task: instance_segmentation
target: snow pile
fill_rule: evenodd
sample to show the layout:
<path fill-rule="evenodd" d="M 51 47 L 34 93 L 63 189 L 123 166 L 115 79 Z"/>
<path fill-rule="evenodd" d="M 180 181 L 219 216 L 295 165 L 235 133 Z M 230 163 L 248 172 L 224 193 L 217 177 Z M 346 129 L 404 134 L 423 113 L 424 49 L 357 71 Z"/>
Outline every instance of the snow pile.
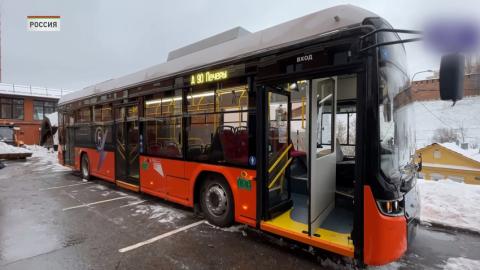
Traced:
<path fill-rule="evenodd" d="M 420 218 L 422 222 L 433 223 L 480 232 L 480 185 L 472 185 L 461 183 L 446 179 L 447 180 L 432 181 L 419 179 L 418 184 L 421 201 L 421 214 Z"/>
<path fill-rule="evenodd" d="M 64 171 L 69 171 L 69 168 L 62 165 L 58 162 L 58 152 L 56 152 L 51 148 L 50 150 L 44 147 L 36 145 L 26 145 L 26 147 L 29 151 L 33 153 L 32 155 L 32 159 L 24 164 L 26 166 L 32 162 L 36 162 L 34 163 L 40 166 L 33 170 L 34 172 L 45 171 L 53 171 L 57 172 Z"/>
<path fill-rule="evenodd" d="M 26 145 L 25 147 L 30 151 L 28 152 L 33 152 L 32 157 L 38 157 L 46 161 L 51 161 L 55 163 L 58 163 L 58 153 L 53 150 L 52 148 L 48 149 L 44 147 L 37 145 Z"/>
<path fill-rule="evenodd" d="M 480 261 L 468 259 L 466 258 L 460 257 L 458 258 L 449 258 L 443 266 L 443 269 L 448 270 L 455 270 L 459 269 L 466 270 L 475 270 L 480 269 Z"/>
<path fill-rule="evenodd" d="M 0 142 L 0 154 L 8 154 L 27 153 L 32 153 L 28 149 L 17 147 L 7 144 L 3 142 Z"/>
<path fill-rule="evenodd" d="M 464 156 L 474 160 L 480 162 L 480 152 L 478 148 L 476 149 L 471 148 L 465 149 L 463 149 L 454 143 L 443 143 L 439 145 L 441 145 L 446 148 L 458 153 Z"/>

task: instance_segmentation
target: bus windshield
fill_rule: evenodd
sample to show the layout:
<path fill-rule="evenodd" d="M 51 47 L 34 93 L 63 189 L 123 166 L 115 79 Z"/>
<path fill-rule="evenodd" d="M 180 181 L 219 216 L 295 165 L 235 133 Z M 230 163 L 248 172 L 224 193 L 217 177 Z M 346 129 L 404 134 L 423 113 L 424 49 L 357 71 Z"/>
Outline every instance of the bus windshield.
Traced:
<path fill-rule="evenodd" d="M 392 182 L 399 183 L 411 178 L 414 174 L 413 166 L 411 166 L 412 158 L 415 152 L 415 143 L 414 116 L 413 107 L 400 99 L 403 91 L 407 90 L 409 83 L 409 78 L 406 71 L 405 58 L 405 51 L 402 44 L 382 46 L 379 51 L 379 104 L 380 148 L 380 166 L 383 176 L 387 178 Z M 397 40 L 398 38 L 394 33 L 384 33 L 382 42 Z"/>

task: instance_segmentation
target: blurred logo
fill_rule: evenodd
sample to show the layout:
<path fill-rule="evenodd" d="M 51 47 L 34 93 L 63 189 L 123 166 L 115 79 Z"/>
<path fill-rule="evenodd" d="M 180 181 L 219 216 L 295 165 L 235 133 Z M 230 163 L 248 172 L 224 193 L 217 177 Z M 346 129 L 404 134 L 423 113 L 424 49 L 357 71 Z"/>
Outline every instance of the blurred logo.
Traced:
<path fill-rule="evenodd" d="M 475 51 L 479 48 L 480 42 L 480 31 L 478 25 L 471 21 L 463 19 L 449 19 L 445 20 L 439 20 L 429 23 L 424 30 L 426 44 L 433 49 L 441 53 L 448 53 L 471 52 Z"/>
<path fill-rule="evenodd" d="M 27 16 L 27 30 L 30 31 L 60 31 L 60 16 Z"/>
<path fill-rule="evenodd" d="M 105 148 L 105 144 L 108 132 L 108 130 L 104 131 L 102 127 L 97 127 L 96 131 L 95 132 L 95 142 L 98 154 L 99 153 L 100 154 L 99 159 L 97 165 L 97 171 L 98 169 L 99 171 L 103 164 L 106 157 L 106 153 L 104 149 Z"/>

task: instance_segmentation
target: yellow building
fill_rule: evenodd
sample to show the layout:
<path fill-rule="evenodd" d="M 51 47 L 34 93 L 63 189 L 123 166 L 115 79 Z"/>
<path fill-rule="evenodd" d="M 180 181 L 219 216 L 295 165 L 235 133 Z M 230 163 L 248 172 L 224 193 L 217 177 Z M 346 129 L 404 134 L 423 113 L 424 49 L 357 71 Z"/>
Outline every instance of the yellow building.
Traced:
<path fill-rule="evenodd" d="M 418 177 L 431 180 L 436 180 L 448 178 L 454 181 L 463 182 L 467 184 L 475 184 L 480 185 L 480 156 L 479 149 L 463 149 L 454 143 L 435 143 L 420 149 L 416 152 L 422 155 L 422 169 Z"/>

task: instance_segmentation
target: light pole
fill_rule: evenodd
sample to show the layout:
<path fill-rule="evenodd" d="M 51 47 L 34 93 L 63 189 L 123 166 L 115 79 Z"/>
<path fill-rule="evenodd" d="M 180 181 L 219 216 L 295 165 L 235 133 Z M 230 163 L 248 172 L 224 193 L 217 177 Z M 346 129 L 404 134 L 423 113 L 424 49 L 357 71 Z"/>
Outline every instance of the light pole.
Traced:
<path fill-rule="evenodd" d="M 431 73 L 435 72 L 433 71 L 435 70 L 427 69 L 429 70 L 425 70 L 414 73 L 411 79 L 411 83 L 413 83 L 413 81 L 414 77 L 418 74 L 430 72 Z"/>

